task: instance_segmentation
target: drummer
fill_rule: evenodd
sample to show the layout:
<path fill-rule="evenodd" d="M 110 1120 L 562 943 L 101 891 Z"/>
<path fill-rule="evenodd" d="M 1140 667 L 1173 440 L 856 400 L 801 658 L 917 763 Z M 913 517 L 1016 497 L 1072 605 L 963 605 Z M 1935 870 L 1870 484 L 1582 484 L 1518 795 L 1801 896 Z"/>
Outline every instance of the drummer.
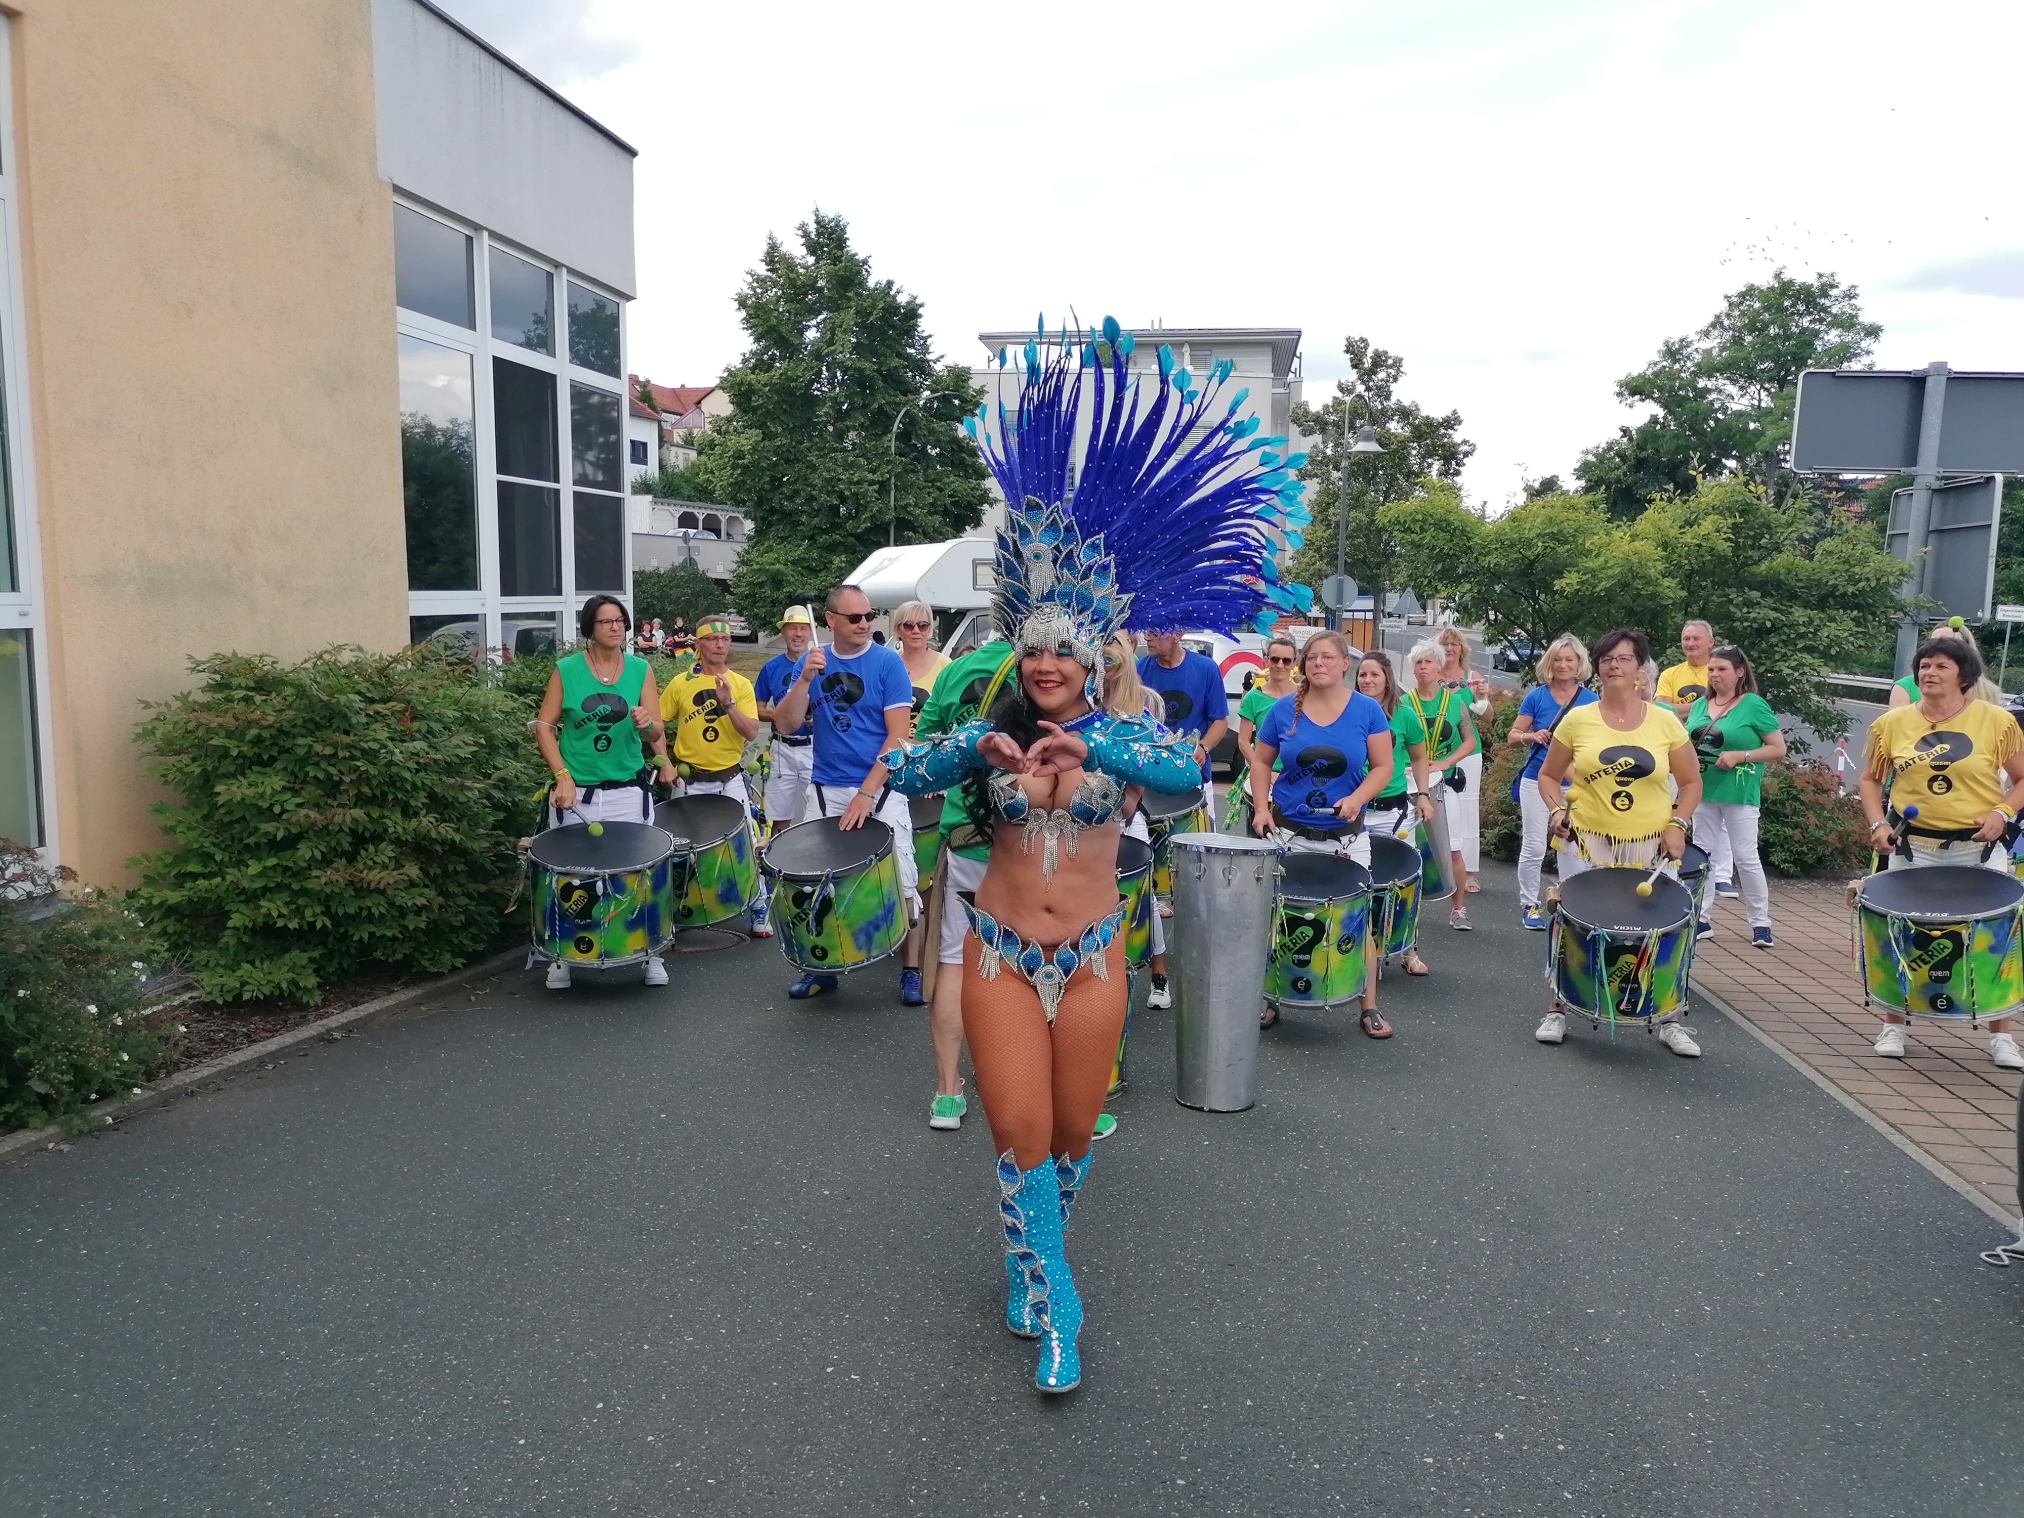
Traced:
<path fill-rule="evenodd" d="M 1984 671 L 1978 651 L 1966 640 L 1935 635 L 1917 648 L 1912 660 L 1920 695 L 1916 703 L 1889 710 L 1870 724 L 1860 789 L 1862 804 L 1871 824 L 1870 843 L 1885 868 L 1980 865 L 2007 874 L 2012 866 L 2004 842 L 2024 804 L 2024 738 L 2009 711 L 1972 695 Z M 1989 1021 L 1991 1059 L 2002 1069 L 2024 1069 L 2024 1057 L 2011 1031 L 2012 1018 Z M 1885 1011 L 1885 1026 L 1874 1043 L 1874 1053 L 1891 1059 L 1905 1056 L 1904 1018 Z M 1901 813 L 1905 805 L 1917 805 L 1917 818 L 1908 822 Z M 1894 853 L 1889 853 L 1901 829 L 1904 834 Z"/>
<path fill-rule="evenodd" d="M 1301 690 L 1275 704 L 1259 726 L 1248 777 L 1252 788 L 1254 833 L 1275 838 L 1287 852 L 1335 855 L 1369 867 L 1370 847 L 1362 816 L 1367 805 L 1388 786 L 1394 770 L 1393 737 L 1389 720 L 1380 704 L 1350 686 L 1351 658 L 1347 641 L 1333 629 L 1313 633 L 1301 654 Z M 1394 1031 L 1376 1009 L 1375 946 L 1366 934 L 1365 954 L 1374 971 L 1367 976 L 1360 1023 L 1367 1036 L 1382 1039 Z M 1287 755 L 1284 769 L 1274 771 L 1282 750 Z"/>
<path fill-rule="evenodd" d="M 1428 733 L 1413 703 L 1400 700 L 1400 689 L 1387 654 L 1376 651 L 1365 654 L 1358 665 L 1356 683 L 1360 692 L 1377 701 L 1390 718 L 1395 756 L 1403 750 L 1409 764 L 1395 764 L 1390 782 L 1368 807 L 1365 818 L 1369 831 L 1413 842 L 1418 827 L 1432 820 L 1434 796 L 1427 753 Z M 1402 958 L 1407 975 L 1424 976 L 1430 972 L 1415 942 Z"/>
<path fill-rule="evenodd" d="M 1558 869 L 1563 882 L 1592 868 L 1619 866 L 1648 869 L 1663 859 L 1666 873 L 1675 877 L 1686 843 L 1687 824 L 1700 800 L 1702 784 L 1697 755 L 1683 725 L 1666 702 L 1647 702 L 1639 687 L 1650 654 L 1646 634 L 1629 628 L 1606 633 L 1594 646 L 1593 661 L 1602 688 L 1597 702 L 1572 708 L 1560 720 L 1535 784 L 1548 812 L 1548 835 L 1560 847 Z M 1658 1038 L 1678 1056 L 1699 1057 L 1701 1050 L 1685 1026 L 1669 1020 L 1659 1028 Z M 1557 1045 L 1565 1037 L 1565 1013 L 1550 1009 L 1534 1033 L 1537 1041 Z M 1678 788 L 1675 802 L 1669 780 Z"/>
<path fill-rule="evenodd" d="M 750 809 L 750 799 L 741 764 L 744 744 L 758 734 L 759 719 L 754 686 L 743 674 L 729 668 L 728 657 L 732 636 L 729 622 L 720 615 L 701 619 L 695 633 L 698 662 L 691 669 L 672 678 L 659 703 L 663 722 L 673 733 L 673 761 L 662 744 L 656 748 L 662 781 L 691 795 L 729 795 Z"/>
<path fill-rule="evenodd" d="M 808 606 L 792 604 L 784 609 L 778 626 L 784 650 L 764 663 L 754 684 L 758 718 L 772 727 L 764 801 L 765 814 L 773 830 L 783 829 L 798 820 L 812 772 L 814 719 L 811 712 L 793 731 L 784 731 L 775 716 L 775 705 L 785 693 L 802 658 L 814 640 L 814 622 Z"/>
<path fill-rule="evenodd" d="M 535 719 L 536 743 L 552 774 L 547 825 L 618 821 L 652 824 L 652 807 L 645 744 L 664 737 L 654 679 L 647 660 L 625 652 L 632 620 L 624 604 L 612 595 L 594 595 L 583 604 L 577 620 L 584 647 L 557 660 Z M 567 989 L 572 982 L 569 964 L 556 959 L 547 970 L 547 989 Z M 650 954 L 645 963 L 645 984 L 665 987 L 669 978 L 661 957 Z"/>

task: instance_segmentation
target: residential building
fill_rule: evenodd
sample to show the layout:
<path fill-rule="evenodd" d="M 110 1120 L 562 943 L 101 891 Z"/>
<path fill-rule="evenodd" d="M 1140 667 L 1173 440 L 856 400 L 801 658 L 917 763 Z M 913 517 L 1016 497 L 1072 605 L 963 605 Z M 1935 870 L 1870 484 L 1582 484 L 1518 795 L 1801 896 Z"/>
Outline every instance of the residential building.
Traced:
<path fill-rule="evenodd" d="M 386 650 L 453 623 L 493 644 L 556 629 L 587 590 L 628 587 L 622 439 L 625 305 L 633 292 L 631 149 L 424 0 L 183 0 L 170 11 L 143 0 L 15 0 L 0 17 L 0 811 L 0 829 L 101 885 L 129 879 L 126 862 L 159 837 L 147 808 L 161 797 L 132 738 L 145 707 L 191 685 L 190 658 L 232 648 L 293 659 L 336 642 Z M 109 397 L 137 396 L 119 448 L 107 449 L 100 418 Z"/>

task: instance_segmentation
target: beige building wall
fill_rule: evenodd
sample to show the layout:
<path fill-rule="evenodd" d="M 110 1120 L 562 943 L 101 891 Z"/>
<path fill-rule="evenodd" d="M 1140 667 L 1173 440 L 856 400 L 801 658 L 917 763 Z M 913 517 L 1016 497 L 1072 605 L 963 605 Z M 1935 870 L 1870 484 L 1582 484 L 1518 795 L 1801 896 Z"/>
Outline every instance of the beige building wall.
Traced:
<path fill-rule="evenodd" d="M 407 615 L 389 189 L 377 171 L 370 0 L 18 0 L 13 51 L 27 364 L 52 685 L 46 710 L 56 764 L 49 804 L 60 856 L 90 883 L 126 883 L 125 860 L 159 838 L 146 808 L 161 796 L 130 736 L 144 703 L 189 687 L 188 657 L 226 649 L 294 657 L 337 641 L 388 649 L 405 643 Z"/>

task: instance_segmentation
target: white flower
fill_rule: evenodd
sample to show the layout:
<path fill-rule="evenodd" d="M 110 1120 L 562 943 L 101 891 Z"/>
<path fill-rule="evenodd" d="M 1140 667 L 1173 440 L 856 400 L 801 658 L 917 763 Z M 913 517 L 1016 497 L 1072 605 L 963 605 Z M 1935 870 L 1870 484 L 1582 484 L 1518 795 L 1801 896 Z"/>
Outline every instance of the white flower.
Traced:
<path fill-rule="evenodd" d="M 116 1014 L 111 1020 L 113 1026 L 123 1026 L 123 1018 Z"/>
<path fill-rule="evenodd" d="M 132 1088 L 132 1095 L 137 1097 L 143 1094 L 143 1089 L 137 1086 Z"/>
<path fill-rule="evenodd" d="M 87 1004 L 87 1012 L 91 1014 L 96 1015 L 98 1011 L 96 1004 Z"/>
<path fill-rule="evenodd" d="M 188 1031 L 186 1025 L 179 1023 L 175 1025 L 178 1033 L 185 1033 Z"/>
<path fill-rule="evenodd" d="M 112 1125 L 113 1121 L 112 1117 L 108 1115 L 103 1117 L 103 1121 L 105 1125 Z"/>
<path fill-rule="evenodd" d="M 26 998 L 29 994 L 28 990 L 24 988 L 22 989 L 18 989 L 16 994 L 18 998 Z"/>
<path fill-rule="evenodd" d="M 129 1054 L 124 1051 L 120 1053 L 119 1058 L 121 1062 L 128 1062 L 130 1058 Z"/>
<path fill-rule="evenodd" d="M 144 970 L 145 966 L 144 962 L 139 960 L 131 961 L 131 967 L 137 970 Z"/>

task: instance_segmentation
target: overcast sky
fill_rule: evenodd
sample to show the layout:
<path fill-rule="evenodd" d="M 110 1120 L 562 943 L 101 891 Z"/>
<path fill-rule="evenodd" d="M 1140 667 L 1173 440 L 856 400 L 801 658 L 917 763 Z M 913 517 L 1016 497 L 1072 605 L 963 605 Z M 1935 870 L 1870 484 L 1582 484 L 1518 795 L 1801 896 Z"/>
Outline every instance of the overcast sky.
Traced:
<path fill-rule="evenodd" d="M 772 231 L 786 239 L 815 206 L 845 215 L 875 271 L 920 296 L 940 353 L 968 364 L 982 353 L 974 335 L 1076 310 L 1088 321 L 1301 328 L 1309 401 L 1345 372 L 1343 336 L 1360 332 L 1406 359 L 1405 393 L 1432 410 L 1458 409 L 1478 452 L 1464 483 L 1469 499 L 1502 507 L 1527 477 L 1569 472 L 1580 450 L 1635 417 L 1615 402 L 1613 381 L 1712 316 L 1725 292 L 1774 270 L 1830 270 L 1860 286 L 1867 314 L 1886 325 L 1879 364 L 2024 369 L 2024 224 L 2016 94 L 2024 5 L 1998 0 L 1395 0 L 1389 4 L 1036 3 L 988 6 L 883 3 L 676 7 L 642 0 L 439 0 L 448 9 L 640 149 L 635 187 L 640 296 L 630 313 L 631 366 L 661 383 L 710 383 L 744 347 L 732 297 Z"/>

